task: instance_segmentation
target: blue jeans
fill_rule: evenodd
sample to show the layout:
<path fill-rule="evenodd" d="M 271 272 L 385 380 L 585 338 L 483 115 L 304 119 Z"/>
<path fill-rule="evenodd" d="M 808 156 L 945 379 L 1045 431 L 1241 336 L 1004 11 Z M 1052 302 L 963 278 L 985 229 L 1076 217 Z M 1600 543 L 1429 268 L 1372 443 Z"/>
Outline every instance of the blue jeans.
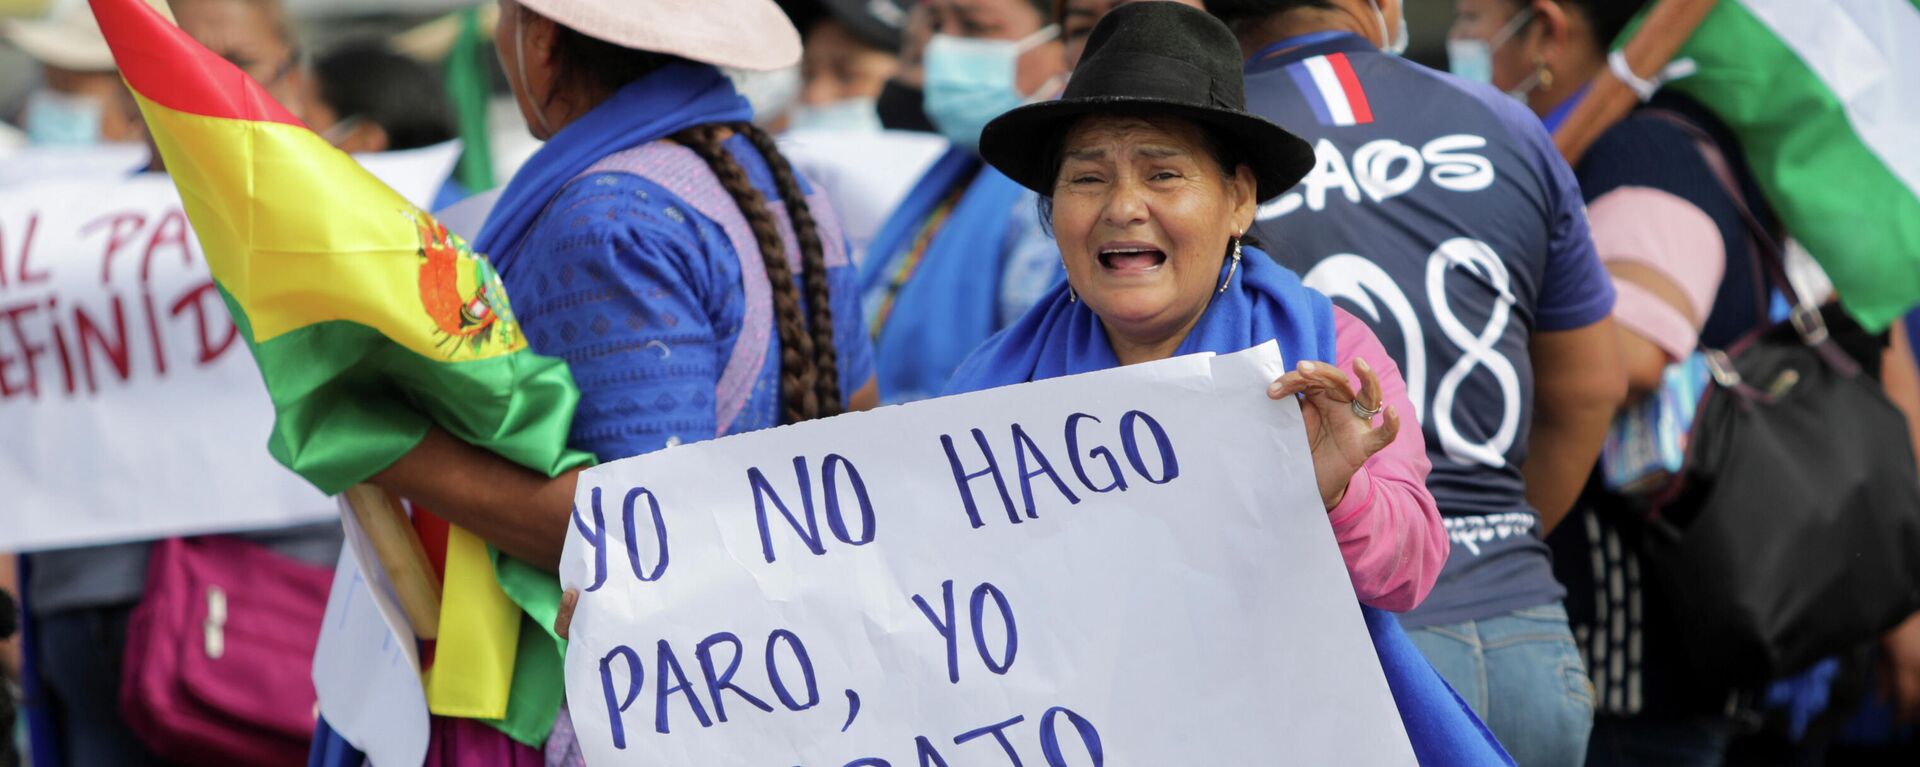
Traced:
<path fill-rule="evenodd" d="M 1487 619 L 1409 630 L 1413 643 L 1488 726 L 1522 767 L 1578 767 L 1584 763 L 1593 719 L 1593 689 L 1570 631 L 1564 606 L 1556 602 Z"/>

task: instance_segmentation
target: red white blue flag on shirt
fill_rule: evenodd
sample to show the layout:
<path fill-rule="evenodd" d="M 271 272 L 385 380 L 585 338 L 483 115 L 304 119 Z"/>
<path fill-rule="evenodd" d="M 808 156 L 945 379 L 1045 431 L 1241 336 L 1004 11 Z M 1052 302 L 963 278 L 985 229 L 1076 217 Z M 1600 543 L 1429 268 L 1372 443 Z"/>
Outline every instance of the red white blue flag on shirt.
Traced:
<path fill-rule="evenodd" d="M 1370 123 L 1373 118 L 1370 105 L 1365 92 L 1345 53 L 1333 53 L 1304 59 L 1287 66 L 1287 71 L 1300 89 L 1321 125 L 1350 126 Z"/>

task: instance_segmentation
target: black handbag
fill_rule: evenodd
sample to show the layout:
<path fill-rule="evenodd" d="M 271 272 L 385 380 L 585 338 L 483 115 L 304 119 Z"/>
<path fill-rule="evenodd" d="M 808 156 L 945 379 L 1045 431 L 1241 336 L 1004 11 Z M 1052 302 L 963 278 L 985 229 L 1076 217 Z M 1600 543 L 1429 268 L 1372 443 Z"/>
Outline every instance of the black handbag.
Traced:
<path fill-rule="evenodd" d="M 1688 659 L 1700 679 L 1742 689 L 1797 672 L 1820 659 L 1871 641 L 1920 609 L 1920 483 L 1906 421 L 1877 382 L 1835 338 L 1867 333 L 1834 305 L 1819 310 L 1800 298 L 1786 275 L 1782 250 L 1748 209 L 1717 146 L 1696 125 L 1668 116 L 1692 134 L 1743 216 L 1768 275 L 1795 305 L 1790 320 L 1758 329 L 1724 350 L 1705 351 L 1713 377 L 1698 406 L 1682 468 L 1646 508 L 1641 560 L 1674 618 Z"/>

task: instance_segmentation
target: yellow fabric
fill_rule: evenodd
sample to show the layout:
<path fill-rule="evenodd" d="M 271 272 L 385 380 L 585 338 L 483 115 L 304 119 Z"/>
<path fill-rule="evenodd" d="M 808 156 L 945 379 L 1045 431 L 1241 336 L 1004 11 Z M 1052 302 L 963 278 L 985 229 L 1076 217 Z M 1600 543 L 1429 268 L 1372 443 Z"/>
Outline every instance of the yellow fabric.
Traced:
<path fill-rule="evenodd" d="M 302 126 L 201 116 L 176 111 L 136 95 L 214 273 L 248 325 L 255 345 L 320 322 L 344 320 L 370 327 L 419 355 L 448 362 L 489 359 L 526 348 L 493 272 L 474 259 L 465 244 L 335 148 Z M 522 613 L 500 586 L 485 542 L 455 526 L 449 534 L 436 660 L 425 681 L 432 713 L 469 718 L 498 719 L 506 717 Z"/>
<path fill-rule="evenodd" d="M 457 526 L 449 528 L 442 606 L 434 664 L 427 674 L 427 697 L 429 710 L 436 715 L 483 719 L 505 719 L 519 636 L 520 608 L 504 593 L 495 577 L 492 559 L 484 540 Z"/>
<path fill-rule="evenodd" d="M 137 95 L 209 260 L 225 291 L 242 309 L 256 345 L 318 322 L 345 320 L 364 325 L 424 357 L 455 362 L 496 357 L 525 349 L 525 340 L 511 316 L 488 318 L 493 306 L 483 288 L 498 296 L 497 277 L 475 260 L 463 242 L 311 131 L 296 125 L 201 116 L 174 111 Z M 464 336 L 462 324 L 472 328 L 475 313 L 508 331 Z"/>
<path fill-rule="evenodd" d="M 53 5 L 52 0 L 0 0 L 0 18 L 39 19 L 44 17 Z"/>

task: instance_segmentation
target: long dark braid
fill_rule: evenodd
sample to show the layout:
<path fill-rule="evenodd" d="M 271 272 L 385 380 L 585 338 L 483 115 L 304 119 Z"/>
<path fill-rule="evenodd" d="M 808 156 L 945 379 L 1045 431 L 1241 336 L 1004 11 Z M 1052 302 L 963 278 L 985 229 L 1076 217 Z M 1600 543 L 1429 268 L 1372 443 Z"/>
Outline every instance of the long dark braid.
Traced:
<path fill-rule="evenodd" d="M 678 132 L 673 138 L 705 160 L 748 221 L 762 255 L 771 289 L 781 352 L 781 387 L 784 424 L 839 414 L 843 408 L 838 375 L 832 307 L 820 230 L 792 169 L 770 135 L 747 123 L 724 125 L 704 125 Z M 604 97 L 676 60 L 672 55 L 629 49 L 597 39 L 562 25 L 556 25 L 555 49 L 562 78 L 578 74 Z M 808 316 L 803 317 L 783 239 L 764 198 L 723 144 L 728 130 L 746 136 L 766 160 L 787 207 L 802 258 L 802 281 L 807 296 Z"/>
<path fill-rule="evenodd" d="M 799 297 L 785 253 L 785 245 L 764 198 L 753 185 L 745 170 L 724 147 L 724 131 L 740 127 L 709 124 L 687 129 L 674 135 L 674 140 L 689 148 L 706 162 L 747 220 L 762 256 L 770 286 L 780 347 L 783 423 L 795 423 L 819 417 L 822 413 L 818 387 L 817 350 L 801 313 Z"/>
<path fill-rule="evenodd" d="M 795 232 L 802 260 L 802 276 L 815 352 L 816 386 L 823 418 L 839 414 L 842 409 L 842 394 L 837 365 L 833 310 L 825 259 L 825 249 L 818 225 L 790 164 L 780 151 L 773 137 L 758 126 L 747 125 L 743 131 L 769 165 L 779 194 L 784 201 Z"/>

